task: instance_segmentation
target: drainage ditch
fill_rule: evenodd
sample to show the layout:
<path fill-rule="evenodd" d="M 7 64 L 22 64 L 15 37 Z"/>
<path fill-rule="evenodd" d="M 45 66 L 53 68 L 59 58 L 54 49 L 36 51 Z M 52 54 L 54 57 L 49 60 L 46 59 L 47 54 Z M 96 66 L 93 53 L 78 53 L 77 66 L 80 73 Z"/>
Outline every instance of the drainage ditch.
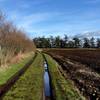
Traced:
<path fill-rule="evenodd" d="M 44 88 L 45 96 L 45 100 L 51 100 L 51 91 L 50 78 L 49 76 L 48 65 L 46 61 L 44 63 L 44 70 L 45 68 L 44 77 Z"/>

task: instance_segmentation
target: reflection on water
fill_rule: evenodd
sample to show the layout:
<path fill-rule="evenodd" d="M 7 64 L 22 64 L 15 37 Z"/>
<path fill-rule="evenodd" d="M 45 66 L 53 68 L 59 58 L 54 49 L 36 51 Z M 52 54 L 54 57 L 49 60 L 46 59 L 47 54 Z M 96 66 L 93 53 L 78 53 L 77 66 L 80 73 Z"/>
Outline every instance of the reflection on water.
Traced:
<path fill-rule="evenodd" d="M 44 64 L 45 71 L 48 71 L 48 66 L 46 62 Z"/>
<path fill-rule="evenodd" d="M 50 92 L 50 80 L 48 72 L 48 64 L 47 66 L 46 62 L 44 62 L 45 73 L 44 74 L 44 80 L 45 92 L 45 96 L 49 96 L 48 97 L 51 95 Z"/>

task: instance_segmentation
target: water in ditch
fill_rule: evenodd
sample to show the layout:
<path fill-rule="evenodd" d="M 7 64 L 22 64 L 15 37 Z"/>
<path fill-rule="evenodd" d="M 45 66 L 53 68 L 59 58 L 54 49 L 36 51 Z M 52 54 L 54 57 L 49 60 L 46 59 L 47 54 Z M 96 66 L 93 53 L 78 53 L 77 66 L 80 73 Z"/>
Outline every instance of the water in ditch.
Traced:
<path fill-rule="evenodd" d="M 46 62 L 44 62 L 44 67 L 45 71 L 44 76 L 44 84 L 45 96 L 46 100 L 50 100 L 51 95 L 51 91 L 50 88 L 51 90 L 50 83 L 50 79 L 48 70 L 48 66 Z"/>

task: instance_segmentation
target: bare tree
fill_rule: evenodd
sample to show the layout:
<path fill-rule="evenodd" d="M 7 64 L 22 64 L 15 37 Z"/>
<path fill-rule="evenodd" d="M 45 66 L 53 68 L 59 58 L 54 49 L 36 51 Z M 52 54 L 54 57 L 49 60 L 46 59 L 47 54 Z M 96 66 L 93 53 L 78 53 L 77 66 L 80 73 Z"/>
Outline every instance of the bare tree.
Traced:
<path fill-rule="evenodd" d="M 24 34 L 26 33 L 21 30 L 17 29 L 17 27 L 16 27 L 10 22 L 5 20 L 5 18 L 2 12 L 0 12 L 0 65 L 5 64 L 10 60 L 12 59 L 12 57 L 16 56 L 18 53 L 23 52 L 21 53 L 29 52 L 33 50 L 34 50 L 35 47 L 33 42 Z"/>

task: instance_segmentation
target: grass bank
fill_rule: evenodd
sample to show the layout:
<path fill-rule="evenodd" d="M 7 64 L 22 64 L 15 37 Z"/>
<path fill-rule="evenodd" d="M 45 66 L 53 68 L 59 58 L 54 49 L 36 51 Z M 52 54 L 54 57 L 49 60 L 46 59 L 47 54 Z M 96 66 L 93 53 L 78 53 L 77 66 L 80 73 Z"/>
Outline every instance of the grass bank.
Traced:
<path fill-rule="evenodd" d="M 45 54 L 44 54 L 48 64 L 49 68 L 49 69 L 51 80 L 52 87 L 54 96 L 56 100 L 85 100 L 84 97 L 79 94 L 75 88 L 72 83 L 68 78 L 68 80 L 63 77 L 58 68 L 58 66 L 59 66 L 57 62 L 50 57 L 49 55 Z"/>
<path fill-rule="evenodd" d="M 34 55 L 33 53 L 29 53 L 27 56 L 22 59 L 20 60 L 22 61 L 17 62 L 19 63 L 9 65 L 7 68 L 0 68 L 0 85 L 6 84 L 7 81 L 16 73 L 22 69 L 25 65 L 26 64 L 31 60 Z"/>
<path fill-rule="evenodd" d="M 43 66 L 43 58 L 41 54 L 38 54 L 31 66 L 27 69 L 27 70 L 18 80 L 5 95 L 3 98 L 3 100 L 40 100 L 42 99 L 43 85 L 43 71 L 44 73 Z"/>

